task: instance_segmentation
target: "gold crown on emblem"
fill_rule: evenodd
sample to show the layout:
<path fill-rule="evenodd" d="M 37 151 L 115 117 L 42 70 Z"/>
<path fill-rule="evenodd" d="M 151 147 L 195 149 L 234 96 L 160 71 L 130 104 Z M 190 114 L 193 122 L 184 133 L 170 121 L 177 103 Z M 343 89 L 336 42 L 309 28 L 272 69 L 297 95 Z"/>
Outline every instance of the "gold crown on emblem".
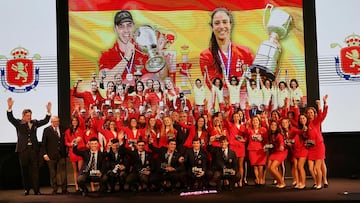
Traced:
<path fill-rule="evenodd" d="M 354 33 L 350 35 L 345 38 L 345 44 L 346 42 L 348 46 L 360 46 L 360 35 L 358 35 Z"/>
<path fill-rule="evenodd" d="M 22 47 L 16 47 L 18 48 L 14 48 L 11 52 L 12 56 L 15 58 L 26 58 L 26 57 L 28 54 L 28 50 Z"/>

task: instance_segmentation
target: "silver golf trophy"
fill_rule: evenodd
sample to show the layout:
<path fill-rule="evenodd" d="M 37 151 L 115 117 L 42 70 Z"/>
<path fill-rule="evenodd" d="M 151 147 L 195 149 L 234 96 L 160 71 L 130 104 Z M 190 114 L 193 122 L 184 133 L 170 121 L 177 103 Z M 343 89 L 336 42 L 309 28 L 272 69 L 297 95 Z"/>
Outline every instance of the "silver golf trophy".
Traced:
<path fill-rule="evenodd" d="M 260 75 L 270 79 L 274 80 L 276 75 L 278 62 L 281 52 L 281 47 L 279 43 L 279 40 L 287 36 L 289 28 L 292 18 L 288 13 L 280 9 L 276 8 L 271 4 L 267 4 L 264 10 L 263 20 L 263 24 L 268 33 L 270 37 L 269 40 L 265 40 L 258 48 L 253 64 L 250 68 L 252 73 L 254 73 L 258 67 L 260 71 Z M 266 12 L 268 11 L 270 12 L 269 17 L 266 23 Z"/>
<path fill-rule="evenodd" d="M 157 55 L 156 50 L 157 52 L 157 38 L 154 30 L 151 26 L 147 25 L 143 25 L 138 27 L 135 31 L 135 40 L 136 42 L 142 50 L 144 53 L 148 54 L 149 58 L 146 63 L 145 68 L 148 72 L 153 73 L 159 72 L 159 71 L 165 67 L 166 61 L 164 57 L 160 55 Z"/>

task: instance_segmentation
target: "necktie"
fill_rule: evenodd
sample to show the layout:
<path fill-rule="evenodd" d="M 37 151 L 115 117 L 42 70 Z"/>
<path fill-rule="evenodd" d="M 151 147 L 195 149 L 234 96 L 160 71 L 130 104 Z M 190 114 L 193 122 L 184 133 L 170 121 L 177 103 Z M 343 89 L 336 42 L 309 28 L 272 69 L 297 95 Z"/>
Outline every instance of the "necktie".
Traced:
<path fill-rule="evenodd" d="M 168 155 L 167 158 L 168 156 L 168 160 L 167 160 L 169 167 L 171 164 L 171 160 L 172 156 L 171 158 L 171 153 L 166 154 Z"/>
<path fill-rule="evenodd" d="M 145 158 L 144 160 L 145 156 L 144 158 L 144 152 L 140 152 L 140 158 L 143 166 L 144 164 Z"/>
<path fill-rule="evenodd" d="M 196 159 L 198 155 L 198 151 L 195 151 L 195 157 Z"/>
<path fill-rule="evenodd" d="M 54 128 L 54 130 L 56 133 L 59 138 L 60 136 L 58 129 L 59 128 Z"/>
<path fill-rule="evenodd" d="M 95 153 L 92 153 L 91 161 L 90 166 L 90 170 L 95 170 L 96 168 Z"/>
<path fill-rule="evenodd" d="M 227 159 L 227 155 L 226 150 L 223 150 L 223 153 L 224 159 Z"/>

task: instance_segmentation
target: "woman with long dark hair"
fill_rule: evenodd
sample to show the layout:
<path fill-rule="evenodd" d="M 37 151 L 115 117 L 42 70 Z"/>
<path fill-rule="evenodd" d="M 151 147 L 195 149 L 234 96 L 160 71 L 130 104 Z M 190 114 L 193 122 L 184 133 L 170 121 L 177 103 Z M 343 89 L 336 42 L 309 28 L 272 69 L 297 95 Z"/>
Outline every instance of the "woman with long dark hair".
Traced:
<path fill-rule="evenodd" d="M 216 8 L 211 15 L 211 20 L 210 24 L 212 31 L 209 48 L 206 49 L 200 53 L 200 65 L 203 75 L 206 74 L 210 77 L 210 81 L 214 81 L 215 78 L 220 78 L 223 82 L 223 72 L 225 72 L 225 75 L 229 81 L 231 76 L 241 77 L 243 73 L 241 69 L 241 64 L 252 64 L 253 59 L 253 55 L 251 51 L 248 47 L 236 45 L 231 42 L 231 36 L 232 28 L 234 24 L 234 20 L 229 10 L 225 8 Z M 209 89 L 212 85 L 208 82 L 207 82 Z"/>

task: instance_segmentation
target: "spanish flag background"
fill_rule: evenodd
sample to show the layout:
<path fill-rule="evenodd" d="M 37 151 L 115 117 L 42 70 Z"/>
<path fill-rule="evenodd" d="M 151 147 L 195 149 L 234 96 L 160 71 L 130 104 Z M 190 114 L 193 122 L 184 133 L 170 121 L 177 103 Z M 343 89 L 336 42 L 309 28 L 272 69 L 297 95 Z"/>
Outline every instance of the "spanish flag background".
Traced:
<path fill-rule="evenodd" d="M 303 22 L 303 15 L 302 0 L 214 0 L 159 0 L 155 1 L 141 0 L 128 1 L 120 0 L 69 0 L 70 74 L 71 88 L 79 77 L 86 81 L 90 81 L 93 73 L 98 73 L 98 61 L 102 52 L 111 48 L 116 40 L 116 35 L 113 29 L 115 13 L 120 10 L 127 10 L 131 12 L 135 25 L 150 25 L 170 37 L 166 50 L 175 56 L 168 68 L 172 71 L 176 86 L 190 93 L 187 97 L 192 98 L 190 82 L 185 79 L 180 67 L 175 66 L 182 62 L 185 53 L 191 66 L 189 70 L 193 81 L 197 78 L 202 78 L 199 65 L 199 53 L 209 47 L 211 32 L 210 20 L 212 11 L 216 8 L 223 7 L 231 11 L 234 19 L 232 31 L 232 43 L 249 47 L 255 56 L 259 45 L 270 38 L 266 28 L 266 24 L 272 10 L 267 8 L 268 3 L 272 5 L 274 9 L 280 9 L 290 14 L 292 20 L 286 37 L 279 40 L 282 49 L 278 67 L 280 71 L 278 76 L 280 81 L 285 79 L 285 70 L 287 70 L 289 79 L 297 79 L 304 95 L 306 96 L 306 89 Z"/>

